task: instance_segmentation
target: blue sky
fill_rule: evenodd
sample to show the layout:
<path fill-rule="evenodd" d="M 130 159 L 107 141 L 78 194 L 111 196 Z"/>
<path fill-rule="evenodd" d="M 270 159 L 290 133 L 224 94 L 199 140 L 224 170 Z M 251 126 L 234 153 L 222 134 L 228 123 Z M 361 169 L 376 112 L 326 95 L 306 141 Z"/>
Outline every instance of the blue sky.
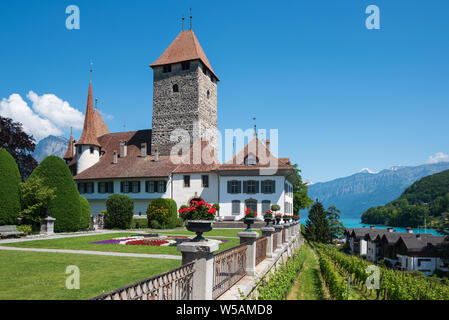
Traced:
<path fill-rule="evenodd" d="M 155 61 L 181 30 L 181 16 L 189 14 L 189 7 L 193 8 L 193 28 L 219 79 L 219 129 L 253 127 L 252 117 L 256 116 L 258 128 L 279 128 L 279 156 L 288 156 L 301 167 L 304 180 L 324 181 L 351 174 L 365 167 L 376 171 L 396 165 L 417 165 L 426 162 L 431 155 L 441 152 L 444 160 L 449 152 L 449 0 L 411 1 L 401 0 L 341 1 L 325 0 L 305 1 L 110 1 L 103 0 L 43 1 L 1 0 L 0 5 L 0 101 L 5 105 L 18 97 L 8 100 L 12 94 L 17 94 L 42 117 L 51 122 L 57 118 L 47 110 L 43 94 L 51 94 L 84 113 L 89 79 L 89 62 L 94 62 L 93 88 L 95 97 L 99 97 L 99 106 L 111 131 L 132 130 L 150 128 L 152 112 L 152 71 L 149 64 Z M 80 30 L 66 30 L 66 7 L 72 3 L 80 7 L 81 21 Z M 365 26 L 365 9 L 372 3 L 380 8 L 380 30 L 368 30 Z M 62 122 L 58 127 L 64 136 L 69 136 L 69 128 Z M 79 129 L 74 135 L 79 138 Z"/>

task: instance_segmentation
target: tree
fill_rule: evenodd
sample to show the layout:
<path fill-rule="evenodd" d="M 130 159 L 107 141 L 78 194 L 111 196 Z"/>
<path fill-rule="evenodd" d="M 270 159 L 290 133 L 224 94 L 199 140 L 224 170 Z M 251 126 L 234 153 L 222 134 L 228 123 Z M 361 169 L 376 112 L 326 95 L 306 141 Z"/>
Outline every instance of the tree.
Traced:
<path fill-rule="evenodd" d="M 159 229 L 173 228 L 176 227 L 178 218 L 177 206 L 175 201 L 171 199 L 161 198 L 158 198 L 151 200 L 147 208 L 147 212 L 148 226 L 152 228 Z"/>
<path fill-rule="evenodd" d="M 8 151 L 0 147 L 0 225 L 5 225 L 16 224 L 20 209 L 20 185 L 21 179 L 18 167 L 14 159 Z"/>
<path fill-rule="evenodd" d="M 329 243 L 330 235 L 330 230 L 326 212 L 325 211 L 322 205 L 317 199 L 313 204 L 309 212 L 308 219 L 306 222 L 305 231 L 305 236 L 309 241 L 325 243 Z"/>
<path fill-rule="evenodd" d="M 80 218 L 80 224 L 79 229 L 80 229 L 84 230 L 89 228 L 90 226 L 91 220 L 91 216 L 90 205 L 87 199 L 81 195 L 79 196 L 80 200 L 80 207 L 81 211 Z"/>
<path fill-rule="evenodd" d="M 81 212 L 79 194 L 67 164 L 60 158 L 56 156 L 47 156 L 32 173 L 28 179 L 42 178 L 44 186 L 55 189 L 55 197 L 50 203 L 50 215 L 56 219 L 54 229 L 55 227 L 55 232 L 64 232 L 79 231 L 80 217 Z"/>
<path fill-rule="evenodd" d="M 3 148 L 10 153 L 16 162 L 23 180 L 30 176 L 31 173 L 38 164 L 31 154 L 35 148 L 35 140 L 32 135 L 28 135 L 23 131 L 21 123 L 15 122 L 11 119 L 0 116 L 0 147 Z"/>
<path fill-rule="evenodd" d="M 55 189 L 44 185 L 42 178 L 35 178 L 33 179 L 28 179 L 23 183 L 21 185 L 22 209 L 20 213 L 21 220 L 21 224 L 26 225 L 30 225 L 34 231 L 39 231 L 43 218 L 45 218 L 47 214 L 47 210 L 50 206 L 51 201 L 55 198 Z"/>
<path fill-rule="evenodd" d="M 293 202 L 294 212 L 298 214 L 300 210 L 308 209 L 313 202 L 313 201 L 308 195 L 308 189 L 307 184 L 302 182 L 302 178 L 300 174 L 301 170 L 299 169 L 297 164 L 293 164 L 293 169 L 297 178 L 297 182 L 293 184 Z"/>
<path fill-rule="evenodd" d="M 332 206 L 327 209 L 326 213 L 329 224 L 330 235 L 330 239 L 331 243 L 334 239 L 342 238 L 345 230 L 343 223 L 339 220 L 341 211 L 336 208 L 335 206 Z"/>
<path fill-rule="evenodd" d="M 134 202 L 129 196 L 123 195 L 114 194 L 109 196 L 106 202 L 107 213 L 105 217 L 105 228 L 112 228 L 129 229 L 131 225 L 133 216 L 134 208 Z"/>

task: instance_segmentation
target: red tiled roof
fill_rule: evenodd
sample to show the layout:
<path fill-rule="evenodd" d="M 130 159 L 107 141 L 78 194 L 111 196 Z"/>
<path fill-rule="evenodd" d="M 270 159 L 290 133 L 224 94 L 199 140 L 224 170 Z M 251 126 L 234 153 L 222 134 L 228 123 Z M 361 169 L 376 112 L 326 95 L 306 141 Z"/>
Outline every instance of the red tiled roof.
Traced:
<path fill-rule="evenodd" d="M 158 59 L 150 65 L 152 67 L 176 63 L 193 60 L 201 60 L 204 65 L 212 72 L 215 77 L 219 80 L 218 76 L 214 72 L 197 38 L 192 30 L 185 30 L 187 31 L 182 31 L 170 45 Z"/>
<path fill-rule="evenodd" d="M 99 111 L 95 109 L 94 114 L 94 119 L 96 136 L 99 137 L 100 137 L 106 134 L 109 134 L 110 132 Z"/>
<path fill-rule="evenodd" d="M 208 141 L 201 140 L 203 141 L 198 140 L 197 142 L 194 142 L 190 150 L 189 155 L 186 155 L 183 159 L 184 163 L 180 163 L 177 167 L 172 173 L 183 173 L 204 172 L 208 172 L 216 170 L 219 166 L 219 162 L 214 149 L 210 146 Z"/>
<path fill-rule="evenodd" d="M 73 144 L 74 140 L 72 135 L 71 134 L 70 138 L 67 151 L 66 152 L 63 158 L 64 159 L 66 160 L 73 159 L 74 156 L 73 151 Z"/>
<path fill-rule="evenodd" d="M 289 158 L 276 158 L 258 138 L 256 137 L 250 140 L 246 146 L 230 160 L 219 166 L 218 170 L 221 171 L 231 170 L 229 171 L 238 170 L 256 170 L 265 169 L 276 168 L 280 170 L 292 170 L 293 168 L 290 162 Z M 250 154 L 254 154 L 259 160 L 258 165 L 249 166 L 244 164 L 244 159 Z"/>
<path fill-rule="evenodd" d="M 95 125 L 95 117 L 93 107 L 92 85 L 90 82 L 89 87 L 88 96 L 86 109 L 85 116 L 83 131 L 80 138 L 76 144 L 79 145 L 90 145 L 101 146 L 97 138 L 96 130 Z"/>
<path fill-rule="evenodd" d="M 149 147 L 151 144 L 151 130 L 140 130 L 140 131 L 113 133 L 107 134 L 102 136 L 98 139 L 101 144 L 105 154 L 101 157 L 99 162 L 74 177 L 75 180 L 92 179 L 130 178 L 133 177 L 167 177 L 178 166 L 171 162 L 169 156 L 159 156 L 159 161 L 154 161 L 154 157 L 149 155 L 145 157 L 141 157 L 141 144 L 146 142 Z M 127 141 L 127 156 L 124 158 L 118 157 L 116 164 L 113 164 L 113 155 L 114 151 L 120 152 L 120 141 Z"/>

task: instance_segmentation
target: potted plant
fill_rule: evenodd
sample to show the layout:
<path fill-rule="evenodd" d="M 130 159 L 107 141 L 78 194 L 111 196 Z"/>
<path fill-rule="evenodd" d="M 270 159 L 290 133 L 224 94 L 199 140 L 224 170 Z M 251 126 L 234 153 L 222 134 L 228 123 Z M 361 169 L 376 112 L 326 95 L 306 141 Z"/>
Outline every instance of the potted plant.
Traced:
<path fill-rule="evenodd" d="M 266 222 L 266 226 L 264 227 L 269 227 L 270 222 L 273 220 L 273 212 L 271 210 L 267 210 L 265 214 L 264 215 L 264 221 Z"/>
<path fill-rule="evenodd" d="M 299 221 L 300 217 L 299 215 L 293 215 L 294 222 L 295 221 Z"/>
<path fill-rule="evenodd" d="M 194 232 L 198 235 L 192 240 L 193 242 L 208 241 L 201 235 L 205 232 L 208 232 L 212 230 L 212 223 L 215 218 L 216 212 L 217 210 L 210 204 L 203 201 L 191 201 L 190 207 L 183 207 L 178 210 L 180 217 L 186 224 L 186 229 L 189 231 Z"/>
<path fill-rule="evenodd" d="M 283 214 L 279 213 L 275 215 L 276 225 L 279 225 L 282 218 L 282 215 Z"/>
<path fill-rule="evenodd" d="M 284 222 L 287 223 L 290 221 L 290 216 L 286 214 L 284 214 L 282 218 L 283 218 Z"/>
<path fill-rule="evenodd" d="M 250 226 L 253 224 L 256 219 L 257 215 L 257 213 L 256 212 L 251 210 L 252 209 L 247 208 L 245 211 L 244 223 L 247 225 L 247 229 L 244 231 L 249 232 L 253 231 Z"/>

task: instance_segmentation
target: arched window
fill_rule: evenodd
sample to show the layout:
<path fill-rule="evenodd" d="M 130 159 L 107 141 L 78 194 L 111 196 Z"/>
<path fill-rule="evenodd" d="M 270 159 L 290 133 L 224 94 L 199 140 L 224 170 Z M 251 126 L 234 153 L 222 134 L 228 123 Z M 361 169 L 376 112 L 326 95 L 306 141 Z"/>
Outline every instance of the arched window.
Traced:
<path fill-rule="evenodd" d="M 245 206 L 251 210 L 255 212 L 257 212 L 257 200 L 251 199 L 249 199 L 245 201 Z"/>
<path fill-rule="evenodd" d="M 173 92 L 179 92 L 179 87 L 176 83 L 174 86 L 173 84 Z"/>

